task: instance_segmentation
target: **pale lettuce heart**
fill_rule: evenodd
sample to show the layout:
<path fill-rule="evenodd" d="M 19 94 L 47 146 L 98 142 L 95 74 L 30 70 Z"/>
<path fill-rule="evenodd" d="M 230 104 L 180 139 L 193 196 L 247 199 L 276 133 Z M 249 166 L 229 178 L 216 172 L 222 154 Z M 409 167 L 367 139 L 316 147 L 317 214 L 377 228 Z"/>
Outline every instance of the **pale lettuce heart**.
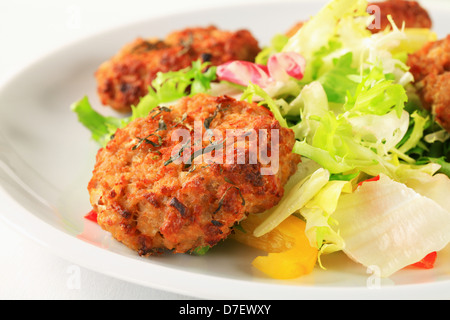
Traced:
<path fill-rule="evenodd" d="M 355 135 L 360 136 L 365 141 L 378 150 L 378 154 L 386 155 L 390 151 L 402 140 L 408 130 L 410 117 L 408 112 L 403 111 L 401 117 L 398 117 L 395 111 L 391 111 L 391 112 L 381 116 L 372 114 L 368 114 L 357 117 L 349 118 L 349 121 L 352 126 Z"/>
<path fill-rule="evenodd" d="M 450 211 L 432 199 L 422 195 L 406 185 L 392 180 L 385 175 L 381 175 L 379 181 L 366 182 L 352 194 L 342 194 L 333 217 L 337 222 L 338 231 L 345 243 L 344 252 L 352 259 L 373 270 L 377 269 L 381 277 L 388 277 L 403 268 L 419 261 L 431 252 L 440 251 L 446 247 L 450 241 Z M 438 184 L 443 182 L 439 179 Z"/>

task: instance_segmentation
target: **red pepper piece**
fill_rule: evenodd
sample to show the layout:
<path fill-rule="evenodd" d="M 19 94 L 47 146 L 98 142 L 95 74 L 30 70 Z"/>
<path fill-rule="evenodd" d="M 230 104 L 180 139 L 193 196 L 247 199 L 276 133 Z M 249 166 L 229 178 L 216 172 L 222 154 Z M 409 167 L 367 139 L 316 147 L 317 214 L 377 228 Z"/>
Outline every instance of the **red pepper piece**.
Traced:
<path fill-rule="evenodd" d="M 414 267 L 425 269 L 430 269 L 434 268 L 435 263 L 437 256 L 437 252 L 433 252 L 429 254 L 424 258 L 420 261 L 411 265 Z"/>
<path fill-rule="evenodd" d="M 97 223 L 97 212 L 93 210 L 91 210 L 86 216 L 85 214 L 85 218 L 96 223 Z"/>
<path fill-rule="evenodd" d="M 380 180 L 380 176 L 379 175 L 370 179 L 365 180 L 359 183 L 358 186 L 359 188 L 363 183 L 368 182 L 373 182 L 378 181 Z"/>

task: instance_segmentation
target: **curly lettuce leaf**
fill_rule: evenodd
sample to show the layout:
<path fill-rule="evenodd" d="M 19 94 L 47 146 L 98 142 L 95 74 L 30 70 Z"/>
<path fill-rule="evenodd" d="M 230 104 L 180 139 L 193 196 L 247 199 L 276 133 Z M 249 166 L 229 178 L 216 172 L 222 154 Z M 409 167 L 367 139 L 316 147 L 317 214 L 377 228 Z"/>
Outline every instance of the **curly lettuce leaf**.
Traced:
<path fill-rule="evenodd" d="M 339 49 L 342 49 L 343 43 L 337 38 L 333 38 L 329 40 L 328 44 L 322 47 L 317 51 L 313 55 L 309 62 L 311 73 L 311 80 L 317 80 L 322 73 L 330 69 L 330 61 L 334 64 L 335 59 L 340 57 Z M 337 53 L 338 57 L 333 57 Z"/>
<path fill-rule="evenodd" d="M 348 95 L 347 100 L 344 106 L 344 110 L 353 113 L 383 115 L 395 110 L 399 118 L 405 107 L 405 103 L 409 100 L 404 87 L 398 84 L 393 84 L 388 75 L 384 74 L 383 69 L 379 67 L 375 67 L 370 71 L 368 75 L 363 77 L 357 87 L 354 95 Z"/>
<path fill-rule="evenodd" d="M 366 15 L 367 1 L 355 0 L 335 0 L 331 1 L 307 22 L 299 30 L 295 35 L 291 37 L 283 49 L 284 52 L 296 52 L 301 54 L 308 60 L 319 50 L 328 44 L 331 39 L 336 35 L 336 27 L 341 19 L 346 16 Z"/>
<path fill-rule="evenodd" d="M 407 98 L 405 89 L 400 85 L 393 84 L 389 75 L 383 74 L 381 67 L 373 67 L 366 76 L 353 76 L 347 92 L 345 103 L 332 109 L 329 100 L 329 95 L 319 82 L 314 82 L 304 88 L 301 94 L 303 104 L 299 104 L 300 108 L 301 121 L 293 127 L 297 140 L 294 151 L 317 162 L 332 173 L 337 174 L 354 169 L 365 170 L 367 166 L 371 171 L 376 167 L 392 177 L 391 166 L 392 156 L 389 152 L 403 139 L 408 130 L 409 120 L 408 114 L 404 109 Z M 348 55 L 345 59 L 350 59 L 352 55 Z M 353 88 L 354 94 L 349 93 Z"/>
<path fill-rule="evenodd" d="M 80 122 L 90 131 L 92 135 L 92 139 L 97 142 L 102 146 L 105 146 L 108 141 L 109 141 L 111 136 L 115 133 L 118 128 L 122 127 L 123 123 L 123 120 L 115 117 L 108 116 L 104 116 L 99 113 L 93 109 L 91 105 L 87 96 L 86 96 L 71 106 L 71 110 L 76 113 Z"/>
<path fill-rule="evenodd" d="M 257 96 L 263 100 L 259 104 L 265 104 L 270 110 L 274 115 L 275 119 L 279 122 L 282 127 L 288 127 L 286 119 L 282 115 L 280 110 L 280 106 L 276 104 L 276 103 L 269 94 L 256 84 L 249 84 L 245 91 L 243 93 L 241 97 L 242 100 L 248 100 L 249 102 L 254 101 L 256 96 Z"/>
<path fill-rule="evenodd" d="M 356 68 L 352 67 L 353 61 L 353 54 L 350 52 L 338 58 L 333 59 L 333 67 L 318 78 L 318 80 L 322 85 L 326 93 L 327 93 L 328 101 L 332 103 L 337 103 L 344 104 L 348 95 L 354 94 L 358 84 L 351 76 L 357 76 L 358 74 Z"/>
<path fill-rule="evenodd" d="M 149 93 L 141 99 L 140 103 L 136 106 L 132 106 L 132 114 L 129 121 L 147 116 L 150 111 L 161 104 L 166 103 L 173 102 L 188 95 L 192 96 L 198 93 L 207 93 L 211 88 L 211 84 L 216 78 L 216 66 L 211 66 L 209 62 L 203 63 L 199 60 L 193 62 L 191 67 L 176 71 L 172 71 L 165 73 L 159 72 L 149 88 Z"/>

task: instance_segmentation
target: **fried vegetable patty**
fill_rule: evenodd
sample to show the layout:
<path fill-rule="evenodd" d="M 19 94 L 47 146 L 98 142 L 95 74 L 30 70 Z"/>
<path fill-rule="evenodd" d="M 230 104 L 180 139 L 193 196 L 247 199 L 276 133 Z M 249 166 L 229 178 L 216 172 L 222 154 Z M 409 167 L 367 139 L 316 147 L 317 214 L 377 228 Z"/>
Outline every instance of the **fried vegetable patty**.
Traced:
<path fill-rule="evenodd" d="M 450 34 L 446 38 L 426 44 L 422 49 L 409 56 L 407 63 L 415 80 L 415 86 L 425 108 L 432 112 L 437 122 L 450 133 Z"/>
<path fill-rule="evenodd" d="M 262 212 L 275 206 L 283 196 L 285 183 L 296 170 L 301 160 L 300 156 L 291 152 L 296 139 L 292 130 L 282 127 L 267 108 L 251 103 L 236 100 L 226 96 L 216 97 L 201 94 L 182 99 L 176 106 L 155 108 L 146 118 L 137 119 L 124 128 L 118 130 L 106 147 L 99 150 L 92 178 L 88 186 L 91 204 L 98 214 L 98 224 L 117 239 L 143 256 L 169 251 L 175 253 L 186 253 L 198 248 L 213 246 L 228 236 L 236 224 L 246 218 L 248 214 Z M 257 147 L 252 143 L 257 140 Z"/>
<path fill-rule="evenodd" d="M 95 73 L 97 81 L 97 91 L 103 104 L 121 112 L 129 112 L 131 106 L 139 103 L 140 98 L 148 94 L 148 88 L 159 72 L 177 71 L 191 66 L 192 62 L 199 60 L 211 62 L 212 65 L 218 65 L 233 60 L 253 61 L 260 50 L 258 42 L 248 30 L 239 30 L 235 32 L 220 30 L 213 26 L 202 28 L 189 28 L 171 33 L 164 39 L 145 39 L 139 38 L 123 47 L 115 56 L 101 65 Z"/>
<path fill-rule="evenodd" d="M 374 33 L 384 30 L 391 25 L 388 16 L 392 16 L 394 21 L 400 29 L 404 23 L 405 28 L 426 28 L 430 29 L 432 26 L 432 21 L 427 10 L 420 5 L 418 1 L 404 0 L 389 0 L 385 1 L 370 3 L 369 7 L 374 4 L 380 8 L 380 28 L 370 30 Z"/>

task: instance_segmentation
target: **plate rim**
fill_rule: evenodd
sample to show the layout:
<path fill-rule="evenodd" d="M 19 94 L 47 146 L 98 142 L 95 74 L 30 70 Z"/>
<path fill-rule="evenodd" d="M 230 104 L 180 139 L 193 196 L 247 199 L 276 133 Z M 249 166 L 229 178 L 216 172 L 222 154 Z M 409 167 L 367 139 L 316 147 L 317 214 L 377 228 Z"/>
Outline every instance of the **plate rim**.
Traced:
<path fill-rule="evenodd" d="M 54 254 L 70 262 L 99 273 L 134 284 L 202 299 L 219 300 L 223 299 L 246 300 L 261 300 L 265 299 L 276 300 L 356 299 L 397 299 L 401 297 L 407 299 L 447 299 L 441 294 L 450 287 L 450 280 L 446 280 L 435 283 L 430 283 L 398 285 L 388 285 L 375 288 L 350 286 L 346 287 L 335 287 L 323 286 L 282 284 L 276 281 L 262 282 L 253 282 L 249 280 L 232 279 L 193 272 L 154 264 L 143 258 L 133 258 L 103 249 L 75 238 L 36 217 L 14 200 L 5 203 L 14 210 L 14 218 L 5 219 L 4 214 L 0 215 L 0 219 L 20 233 Z M 127 259 L 127 265 L 132 265 L 135 271 L 153 275 L 142 282 L 142 278 L 126 277 L 121 272 L 120 262 Z M 211 280 L 216 285 L 221 288 L 220 292 L 211 292 Z M 4 203 L 5 198 L 10 196 L 0 191 L 0 202 Z M 94 263 L 100 259 L 103 261 L 101 265 Z M 194 277 L 195 286 L 189 279 Z M 105 271 L 104 265 L 108 265 L 109 269 Z M 17 224 L 17 220 L 22 221 L 21 225 Z M 95 259 L 85 259 L 90 257 L 95 257 Z M 72 249 L 67 250 L 68 246 Z"/>

